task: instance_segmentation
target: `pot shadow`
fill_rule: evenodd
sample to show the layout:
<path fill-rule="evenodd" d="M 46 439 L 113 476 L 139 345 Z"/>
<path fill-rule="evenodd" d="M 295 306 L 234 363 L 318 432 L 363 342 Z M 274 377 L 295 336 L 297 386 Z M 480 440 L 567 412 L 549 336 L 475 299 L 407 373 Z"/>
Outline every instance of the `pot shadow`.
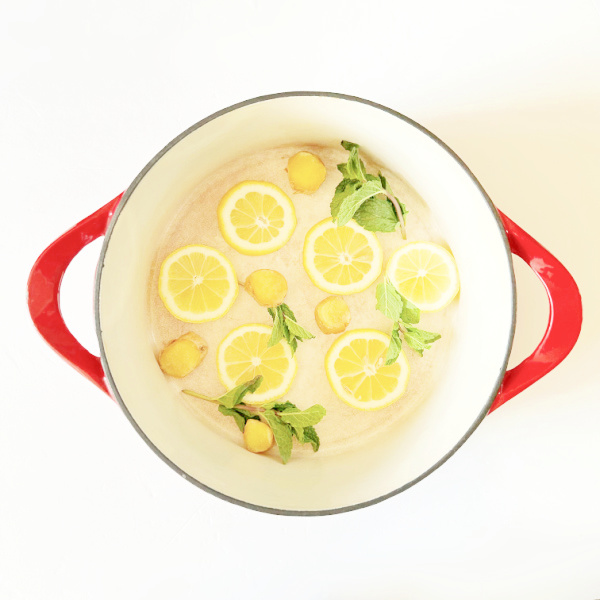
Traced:
<path fill-rule="evenodd" d="M 467 164 L 497 206 L 547 248 L 568 268 L 579 285 L 584 307 L 584 322 L 580 338 L 573 351 L 550 379 L 543 380 L 536 386 L 538 390 L 573 391 L 573 381 L 580 387 L 598 380 L 594 357 L 599 354 L 600 324 L 600 275 L 598 265 L 600 250 L 600 97 L 589 97 L 567 102 L 548 102 L 534 105 L 440 116 L 423 123 L 434 133 L 447 143 Z M 514 263 L 517 282 L 517 328 L 509 366 L 513 366 L 530 354 L 542 337 L 548 320 L 548 304 L 542 284 L 520 259 Z"/>

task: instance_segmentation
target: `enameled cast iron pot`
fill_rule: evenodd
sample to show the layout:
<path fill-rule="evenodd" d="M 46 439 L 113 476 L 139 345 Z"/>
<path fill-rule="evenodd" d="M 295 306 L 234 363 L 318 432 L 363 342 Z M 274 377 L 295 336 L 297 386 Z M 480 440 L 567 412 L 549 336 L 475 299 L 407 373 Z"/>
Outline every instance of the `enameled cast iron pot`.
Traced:
<path fill-rule="evenodd" d="M 561 263 L 506 216 L 498 212 L 472 173 L 444 143 L 414 121 L 381 105 L 341 94 L 300 92 L 260 97 L 226 108 L 197 123 L 172 141 L 150 161 L 125 192 L 76 225 L 42 252 L 29 279 L 29 307 L 34 323 L 44 338 L 65 360 L 118 402 L 134 427 L 159 456 L 186 479 L 224 499 L 261 511 L 299 515 L 327 514 L 365 507 L 401 492 L 431 473 L 460 447 L 486 415 L 545 375 L 565 358 L 577 340 L 583 318 L 578 287 Z M 283 466 L 278 461 L 258 458 L 190 417 L 185 408 L 173 401 L 172 392 L 158 366 L 149 342 L 147 282 L 159 235 L 166 221 L 197 183 L 224 163 L 244 154 L 288 143 L 338 145 L 341 138 L 357 141 L 377 162 L 407 179 L 427 202 L 455 256 L 461 276 L 461 293 L 451 355 L 442 380 L 421 408 L 375 443 L 333 456 L 322 453 Z M 60 280 L 72 259 L 84 246 L 100 236 L 105 236 L 96 276 L 95 317 L 101 357 L 93 356 L 68 331 L 59 309 Z M 550 317 L 545 336 L 533 354 L 516 367 L 506 372 L 515 327 L 515 288 L 511 252 L 524 259 L 544 283 L 550 303 Z"/>

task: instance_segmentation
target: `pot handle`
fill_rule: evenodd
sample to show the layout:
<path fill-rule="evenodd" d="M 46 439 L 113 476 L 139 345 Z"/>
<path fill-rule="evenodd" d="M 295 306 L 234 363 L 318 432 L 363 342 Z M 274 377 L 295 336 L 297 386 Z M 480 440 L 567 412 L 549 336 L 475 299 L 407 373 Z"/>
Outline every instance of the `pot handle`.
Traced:
<path fill-rule="evenodd" d="M 119 202 L 123 194 L 122 193 L 101 208 L 81 221 L 47 247 L 36 261 L 31 271 L 28 282 L 28 304 L 31 317 L 36 328 L 49 345 L 72 366 L 104 392 L 109 394 L 100 358 L 92 354 L 79 343 L 68 329 L 61 314 L 59 300 L 61 283 L 64 273 L 75 256 L 87 245 L 104 234 Z"/>
<path fill-rule="evenodd" d="M 540 279 L 547 292 L 550 310 L 548 324 L 543 339 L 532 354 L 515 367 L 506 372 L 500 388 L 489 412 L 491 412 L 534 383 L 553 369 L 570 353 L 578 338 L 582 324 L 582 303 L 580 293 L 574 279 L 564 266 L 540 244 L 503 213 L 498 211 L 506 232 L 511 251 L 525 261 Z"/>

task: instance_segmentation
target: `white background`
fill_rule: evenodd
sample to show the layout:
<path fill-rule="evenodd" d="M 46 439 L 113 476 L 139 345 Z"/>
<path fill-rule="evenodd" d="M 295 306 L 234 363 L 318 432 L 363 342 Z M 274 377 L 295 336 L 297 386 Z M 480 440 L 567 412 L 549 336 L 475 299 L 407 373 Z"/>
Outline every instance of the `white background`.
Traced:
<path fill-rule="evenodd" d="M 190 599 L 194 598 L 385 599 L 600 599 L 600 270 L 600 6 L 597 0 L 526 2 L 301 1 L 171 2 L 5 0 L 0 7 L 1 321 L 0 365 L 3 391 L 0 397 L 0 598 L 5 599 Z M 223 502 L 186 483 L 152 453 L 113 403 L 45 346 L 28 319 L 25 290 L 27 274 L 36 257 L 57 235 L 122 191 L 160 147 L 190 125 L 223 106 L 264 93 L 301 89 L 345 92 L 378 101 L 412 117 L 440 136 L 468 163 L 498 206 L 565 262 L 578 281 L 584 300 L 584 329 L 573 354 L 554 372 L 486 419 L 462 449 L 438 471 L 400 496 L 358 512 L 319 518 L 289 518 L 257 513 Z M 89 349 L 97 348 L 92 322 L 92 284 L 98 241 L 79 255 L 65 278 L 62 306 L 68 323 Z M 526 269 L 518 264 L 519 317 L 512 363 L 525 356 L 541 338 L 548 312 L 543 289 Z"/>

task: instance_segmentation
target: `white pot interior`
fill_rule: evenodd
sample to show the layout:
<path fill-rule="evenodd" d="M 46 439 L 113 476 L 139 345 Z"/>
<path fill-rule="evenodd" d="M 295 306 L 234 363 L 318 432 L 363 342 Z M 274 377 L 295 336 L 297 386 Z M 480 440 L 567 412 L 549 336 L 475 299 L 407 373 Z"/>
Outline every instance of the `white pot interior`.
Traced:
<path fill-rule="evenodd" d="M 127 191 L 126 200 L 105 243 L 104 265 L 99 268 L 99 333 L 107 371 L 126 411 L 148 441 L 178 469 L 203 485 L 236 500 L 280 511 L 329 511 L 371 501 L 410 484 L 441 462 L 473 428 L 488 408 L 503 372 L 512 340 L 514 307 L 512 265 L 498 221 L 483 192 L 462 165 L 438 142 L 411 123 L 375 106 L 346 98 L 314 95 L 292 95 L 260 100 L 223 113 L 187 133 L 150 164 Z M 461 277 L 461 294 L 456 317 L 452 351 L 442 379 L 426 402 L 393 430 L 355 451 L 291 462 L 285 466 L 274 460 L 261 460 L 194 419 L 177 399 L 158 367 L 150 344 L 147 304 L 148 276 L 163 224 L 202 179 L 224 163 L 250 152 L 290 143 L 337 145 L 341 139 L 357 140 L 374 160 L 407 179 L 430 207 L 455 256 Z"/>

